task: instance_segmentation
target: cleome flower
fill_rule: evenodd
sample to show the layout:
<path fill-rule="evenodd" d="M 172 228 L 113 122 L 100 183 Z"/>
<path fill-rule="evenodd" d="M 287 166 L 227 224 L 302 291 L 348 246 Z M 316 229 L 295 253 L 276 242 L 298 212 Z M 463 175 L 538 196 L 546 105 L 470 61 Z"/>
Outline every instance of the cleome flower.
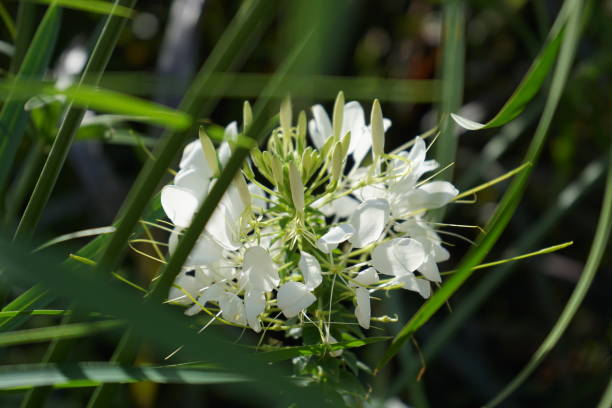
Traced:
<path fill-rule="evenodd" d="M 172 303 L 187 306 L 186 314 L 193 315 L 203 310 L 227 323 L 250 328 L 257 332 L 263 330 L 286 330 L 314 324 L 324 344 L 337 342 L 332 333 L 338 321 L 369 329 L 372 321 L 371 296 L 373 292 L 403 288 L 429 298 L 433 283 L 442 282 L 438 264 L 450 257 L 427 212 L 450 204 L 459 193 L 450 182 L 431 180 L 439 166 L 434 160 L 426 160 L 427 147 L 423 139 L 416 137 L 410 150 L 384 153 L 385 133 L 392 123 L 383 117 L 379 102 L 374 102 L 368 126 L 362 105 L 354 101 L 346 103 L 340 92 L 331 118 L 320 104 L 313 106 L 310 121 L 302 111 L 294 124 L 290 100 L 281 105 L 279 126 L 272 131 L 265 150 L 253 149 L 250 160 L 230 185 L 192 251 L 168 296 Z M 236 141 L 242 136 L 236 122 L 225 128 L 225 140 L 217 151 L 205 133 L 185 147 L 174 181 L 162 189 L 161 200 L 164 211 L 174 226 L 168 242 L 170 254 L 174 251 L 180 236 L 216 181 Z M 245 103 L 245 123 L 250 122 L 250 107 Z M 348 315 L 355 315 L 352 320 L 346 321 Z"/>

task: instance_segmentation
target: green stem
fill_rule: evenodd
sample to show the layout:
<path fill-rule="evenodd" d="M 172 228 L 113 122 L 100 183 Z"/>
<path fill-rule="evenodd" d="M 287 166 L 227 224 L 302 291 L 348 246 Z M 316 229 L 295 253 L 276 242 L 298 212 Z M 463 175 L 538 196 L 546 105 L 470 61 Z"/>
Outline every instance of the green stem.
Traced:
<path fill-rule="evenodd" d="M 465 5 L 463 0 L 447 0 L 443 9 L 444 32 L 443 43 L 443 57 L 441 73 L 442 79 L 440 112 L 439 116 L 440 128 L 440 135 L 435 144 L 435 157 L 442 167 L 455 161 L 457 146 L 457 127 L 450 114 L 458 111 L 462 104 L 464 83 L 465 50 Z M 442 208 L 431 213 L 434 220 L 442 220 L 446 211 Z M 453 176 L 453 168 L 451 167 L 442 175 L 441 179 L 451 180 Z"/>

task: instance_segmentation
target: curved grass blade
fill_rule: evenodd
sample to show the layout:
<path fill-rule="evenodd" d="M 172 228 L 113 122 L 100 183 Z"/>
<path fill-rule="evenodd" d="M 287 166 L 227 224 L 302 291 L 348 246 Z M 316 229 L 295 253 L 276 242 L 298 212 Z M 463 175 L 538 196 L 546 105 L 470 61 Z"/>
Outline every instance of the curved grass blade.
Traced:
<path fill-rule="evenodd" d="M 518 174 L 503 197 L 486 228 L 487 234 L 479 243 L 468 252 L 454 275 L 439 288 L 419 309 L 396 336 L 380 361 L 377 370 L 386 364 L 412 335 L 417 330 L 428 321 L 431 317 L 473 273 L 472 268 L 479 264 L 489 252 L 505 229 L 515 211 L 524 192 L 532 167 L 528 167 Z M 560 54 L 544 110 L 534 136 L 525 157 L 525 162 L 536 163 L 545 140 L 550 125 L 566 82 L 574 56 L 579 34 L 580 10 L 578 0 L 567 0 L 563 5 L 574 11 L 570 17 L 561 48 Z"/>
<path fill-rule="evenodd" d="M 15 95 L 15 88 L 9 88 L 5 97 L 5 102 L 0 113 L 0 195 L 3 195 L 15 158 L 16 153 L 21 141 L 26 125 L 28 114 L 24 109 L 25 100 Z M 58 34 L 61 16 L 60 9 L 52 4 L 47 10 L 30 44 L 16 75 L 16 80 L 29 80 L 42 78 L 45 70 L 49 63 Z M 23 6 L 24 14 L 30 8 Z M 16 52 L 20 52 L 20 48 L 16 48 Z"/>
<path fill-rule="evenodd" d="M 328 406 L 317 387 L 300 388 L 294 385 L 286 377 L 286 372 L 279 367 L 262 363 L 257 357 L 219 335 L 215 328 L 209 328 L 206 336 L 200 336 L 188 326 L 192 322 L 176 311 L 163 305 L 151 302 L 146 303 L 130 289 L 112 284 L 108 277 L 98 275 L 81 270 L 72 270 L 60 267 L 60 258 L 52 258 L 50 253 L 44 257 L 39 254 L 32 254 L 16 243 L 4 237 L 0 237 L 0 266 L 7 272 L 7 276 L 16 281 L 39 282 L 49 288 L 56 296 L 69 299 L 79 305 L 83 311 L 101 311 L 126 321 L 138 334 L 160 347 L 169 350 L 180 344 L 184 345 L 183 352 L 187 358 L 197 361 L 205 361 L 222 369 L 245 376 L 253 381 L 251 385 L 244 384 L 249 391 L 264 398 L 268 401 L 288 405 L 293 401 L 298 401 L 305 406 Z"/>
<path fill-rule="evenodd" d="M 111 15 L 128 18 L 132 16 L 133 10 L 129 7 L 121 6 L 117 6 L 111 2 L 98 0 L 89 0 L 85 1 L 79 0 L 21 0 L 24 1 L 42 4 L 56 4 L 57 6 L 88 12 L 107 15 Z"/>
<path fill-rule="evenodd" d="M 612 375 L 604 393 L 601 400 L 597 406 L 597 408 L 611 408 L 612 406 Z"/>
<path fill-rule="evenodd" d="M 75 239 L 86 237 L 102 235 L 111 233 L 115 231 L 115 227 L 111 226 L 105 227 L 93 228 L 74 232 L 67 234 L 62 235 L 46 242 L 38 247 L 37 247 L 35 251 L 39 251 L 45 248 L 64 242 Z"/>
<path fill-rule="evenodd" d="M 31 364 L 0 366 L 0 389 L 10 391 L 28 389 L 32 387 L 51 386 L 58 388 L 76 388 L 97 386 L 103 383 L 133 383 L 145 381 L 166 384 L 218 384 L 242 382 L 249 381 L 246 377 L 214 369 L 210 367 L 199 367 L 194 365 L 184 366 L 129 366 L 103 362 L 81 362 L 79 363 L 47 364 Z"/>
<path fill-rule="evenodd" d="M 4 24 L 12 40 L 14 41 L 16 37 L 16 31 L 15 24 L 12 19 L 9 13 L 4 4 L 5 3 L 0 3 L 0 19 Z"/>
<path fill-rule="evenodd" d="M 37 310 L 30 310 L 14 311 L 0 312 L 0 317 L 7 317 L 20 315 L 39 316 L 61 316 L 72 313 L 68 310 L 39 309 Z"/>
<path fill-rule="evenodd" d="M 591 284 L 603 257 L 612 227 L 612 165 L 608 165 L 608 171 L 605 195 L 594 239 L 585 267 L 575 288 L 561 315 L 550 332 L 527 364 L 516 377 L 484 407 L 491 408 L 498 405 L 520 386 L 539 365 L 557 343 L 567 328 L 582 302 Z M 612 159 L 612 145 L 610 151 L 610 159 Z"/>
<path fill-rule="evenodd" d="M 68 338 L 77 338 L 91 335 L 113 330 L 125 325 L 125 322 L 116 320 L 86 323 L 79 323 L 30 329 L 0 333 L 0 347 L 33 343 Z"/>
<path fill-rule="evenodd" d="M 561 9 L 553 26 L 550 32 L 546 43 L 514 92 L 498 113 L 490 120 L 484 124 L 476 122 L 453 113 L 451 116 L 459 126 L 469 130 L 477 130 L 502 126 L 514 119 L 523 111 L 528 103 L 533 99 L 544 83 L 550 71 L 553 69 L 563 36 L 564 27 L 569 15 L 575 12 L 575 7 L 565 2 Z"/>
<path fill-rule="evenodd" d="M 176 130 L 183 130 L 191 126 L 191 119 L 188 114 L 168 108 L 164 106 L 122 93 L 93 86 L 80 84 L 63 89 L 59 89 L 51 85 L 29 81 L 2 81 L 0 85 L 0 90 L 6 99 L 12 96 L 21 99 L 29 99 L 33 97 L 51 97 L 60 96 L 67 97 L 71 102 L 73 106 L 83 109 L 91 109 L 123 116 L 130 120 L 160 125 Z"/>

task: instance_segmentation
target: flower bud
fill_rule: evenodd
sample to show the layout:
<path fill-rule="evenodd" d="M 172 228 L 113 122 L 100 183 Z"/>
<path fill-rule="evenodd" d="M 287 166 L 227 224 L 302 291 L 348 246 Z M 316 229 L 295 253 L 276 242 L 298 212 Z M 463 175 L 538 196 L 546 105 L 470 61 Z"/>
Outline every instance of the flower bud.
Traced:
<path fill-rule="evenodd" d="M 382 112 L 381 107 L 379 101 L 375 99 L 372 106 L 370 123 L 371 123 L 372 151 L 374 160 L 379 157 L 384 153 L 384 125 Z"/>
<path fill-rule="evenodd" d="M 333 115 L 333 136 L 335 140 L 339 140 L 343 135 L 340 134 L 342 130 L 344 109 L 345 101 L 344 95 L 342 91 L 340 91 L 337 96 L 334 106 Z"/>
<path fill-rule="evenodd" d="M 200 127 L 199 132 L 199 137 L 204 155 L 207 162 L 211 170 L 213 175 L 217 175 L 219 172 L 218 160 L 216 150 L 210 139 L 206 133 L 204 127 Z"/>
<path fill-rule="evenodd" d="M 292 161 L 289 165 L 289 177 L 291 193 L 292 198 L 294 206 L 297 211 L 301 213 L 303 212 L 305 207 L 304 196 L 304 186 L 302 182 L 300 173 L 297 168 Z"/>

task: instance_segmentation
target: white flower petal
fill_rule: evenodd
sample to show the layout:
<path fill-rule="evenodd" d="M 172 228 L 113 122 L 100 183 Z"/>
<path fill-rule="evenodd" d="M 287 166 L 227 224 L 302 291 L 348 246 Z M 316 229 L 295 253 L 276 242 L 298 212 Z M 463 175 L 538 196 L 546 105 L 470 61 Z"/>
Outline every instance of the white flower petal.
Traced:
<path fill-rule="evenodd" d="M 249 325 L 255 332 L 259 332 L 261 329 L 261 324 L 259 319 L 259 315 L 265 311 L 266 305 L 266 300 L 264 292 L 253 291 L 249 291 L 245 296 L 244 302 L 246 313 L 246 318 Z"/>
<path fill-rule="evenodd" d="M 374 200 L 368 200 L 359 205 L 355 212 L 351 217 L 349 222 L 355 230 L 355 234 L 348 240 L 357 248 L 362 248 L 378 240 L 383 232 L 389 217 L 389 205 L 387 201 L 383 199 L 376 199 Z"/>
<path fill-rule="evenodd" d="M 189 256 L 185 262 L 184 267 L 197 267 L 211 264 L 220 260 L 222 257 L 223 248 L 207 236 L 205 235 L 201 235 L 191 252 Z M 175 229 L 171 234 L 168 241 L 169 253 L 172 254 L 176 248 L 179 238 L 180 230 Z"/>
<path fill-rule="evenodd" d="M 407 238 L 396 238 L 378 245 L 372 252 L 372 263 L 378 272 L 388 275 L 398 276 L 411 275 L 425 261 L 425 253 L 422 244 L 413 239 Z"/>
<path fill-rule="evenodd" d="M 172 222 L 178 227 L 185 228 L 190 225 L 192 218 L 198 207 L 199 203 L 194 193 L 189 190 L 172 185 L 167 185 L 162 188 L 161 195 L 161 203 L 165 213 Z"/>
<path fill-rule="evenodd" d="M 179 166 L 181 170 L 193 169 L 197 171 L 199 175 L 202 179 L 207 179 L 211 178 L 213 174 L 213 170 L 207 161 L 202 148 L 201 142 L 197 139 L 187 145 L 184 150 Z"/>
<path fill-rule="evenodd" d="M 266 250 L 259 246 L 249 247 L 244 253 L 243 270 L 249 289 L 268 292 L 277 287 L 280 280 L 277 268 L 272 259 Z"/>
<path fill-rule="evenodd" d="M 403 288 L 409 290 L 417 292 L 424 298 L 428 298 L 431 294 L 431 289 L 430 282 L 424 279 L 417 278 L 411 275 L 405 275 L 393 279 L 392 284 L 398 284 L 403 286 Z"/>
<path fill-rule="evenodd" d="M 316 298 L 306 287 L 304 284 L 297 282 L 291 281 L 282 285 L 279 289 L 277 295 L 277 303 L 282 312 L 288 318 L 296 317 L 300 312 L 308 307 L 315 302 Z"/>
<path fill-rule="evenodd" d="M 329 136 L 330 137 L 332 134 L 332 125 L 328 115 L 324 109 L 321 105 L 315 105 L 311 108 L 313 115 L 314 119 L 309 122 L 309 127 L 310 135 L 317 149 L 319 149 L 323 146 Z"/>
<path fill-rule="evenodd" d="M 451 183 L 444 181 L 435 181 L 423 185 L 418 189 L 425 191 L 429 194 L 427 201 L 427 209 L 432 209 L 439 208 L 449 203 L 459 192 Z"/>
<path fill-rule="evenodd" d="M 301 250 L 301 256 L 299 261 L 298 266 L 304 278 L 304 282 L 307 289 L 311 291 L 318 287 L 322 283 L 322 279 L 321 268 L 319 261 L 312 255 Z"/>
<path fill-rule="evenodd" d="M 368 289 L 359 286 L 356 290 L 356 302 L 355 315 L 358 321 L 359 325 L 365 329 L 369 329 L 370 325 L 371 312 L 370 299 L 369 293 Z"/>
<path fill-rule="evenodd" d="M 437 263 L 446 261 L 450 258 L 450 254 L 448 250 L 445 249 L 445 248 L 438 244 L 433 244 L 434 259 Z"/>
<path fill-rule="evenodd" d="M 174 179 L 174 185 L 181 188 L 191 190 L 200 202 L 208 192 L 210 179 L 203 176 L 201 172 L 191 166 L 190 168 L 180 170 L 176 175 Z"/>
<path fill-rule="evenodd" d="M 417 269 L 424 277 L 430 281 L 437 282 L 441 282 L 441 277 L 436 263 L 432 256 L 426 256 L 425 260 L 421 266 Z"/>
<path fill-rule="evenodd" d="M 354 228 L 349 224 L 340 224 L 329 229 L 327 233 L 322 236 L 317 242 L 318 249 L 325 253 L 330 253 L 334 249 L 341 243 L 352 237 L 355 232 Z"/>
<path fill-rule="evenodd" d="M 175 278 L 174 284 L 180 287 L 172 286 L 169 291 L 168 298 L 172 302 L 184 305 L 188 305 L 193 303 L 191 299 L 185 295 L 184 290 L 194 298 L 198 297 L 198 290 L 207 285 L 203 285 L 201 280 L 197 279 L 196 275 L 197 271 L 195 270 L 189 270 L 187 271 L 183 271 Z"/>
<path fill-rule="evenodd" d="M 196 299 L 199 304 L 195 304 L 190 308 L 185 311 L 185 315 L 192 316 L 202 311 L 202 307 L 205 306 L 208 301 L 216 301 L 218 302 L 221 296 L 224 292 L 224 288 L 222 284 L 218 283 L 207 287 L 202 290 L 201 295 Z"/>
<path fill-rule="evenodd" d="M 350 287 L 359 287 L 359 285 L 368 286 L 374 285 L 378 283 L 379 279 L 378 274 L 375 268 L 370 267 L 363 271 L 358 274 L 353 280 L 356 283 L 350 282 Z"/>
<path fill-rule="evenodd" d="M 219 298 L 218 302 L 222 313 L 222 317 L 227 321 L 241 325 L 246 325 L 246 313 L 245 306 L 242 299 L 234 293 L 223 292 Z"/>
<path fill-rule="evenodd" d="M 267 202 L 263 199 L 266 197 L 263 189 L 256 184 L 248 183 L 248 189 L 251 195 L 251 205 L 258 208 L 266 210 L 267 206 Z"/>
<path fill-rule="evenodd" d="M 223 205 L 219 204 L 212 215 L 206 226 L 206 230 L 223 248 L 230 250 L 236 250 L 240 248 L 239 235 L 240 229 L 240 225 L 238 221 L 232 218 L 229 214 L 229 210 Z"/>

